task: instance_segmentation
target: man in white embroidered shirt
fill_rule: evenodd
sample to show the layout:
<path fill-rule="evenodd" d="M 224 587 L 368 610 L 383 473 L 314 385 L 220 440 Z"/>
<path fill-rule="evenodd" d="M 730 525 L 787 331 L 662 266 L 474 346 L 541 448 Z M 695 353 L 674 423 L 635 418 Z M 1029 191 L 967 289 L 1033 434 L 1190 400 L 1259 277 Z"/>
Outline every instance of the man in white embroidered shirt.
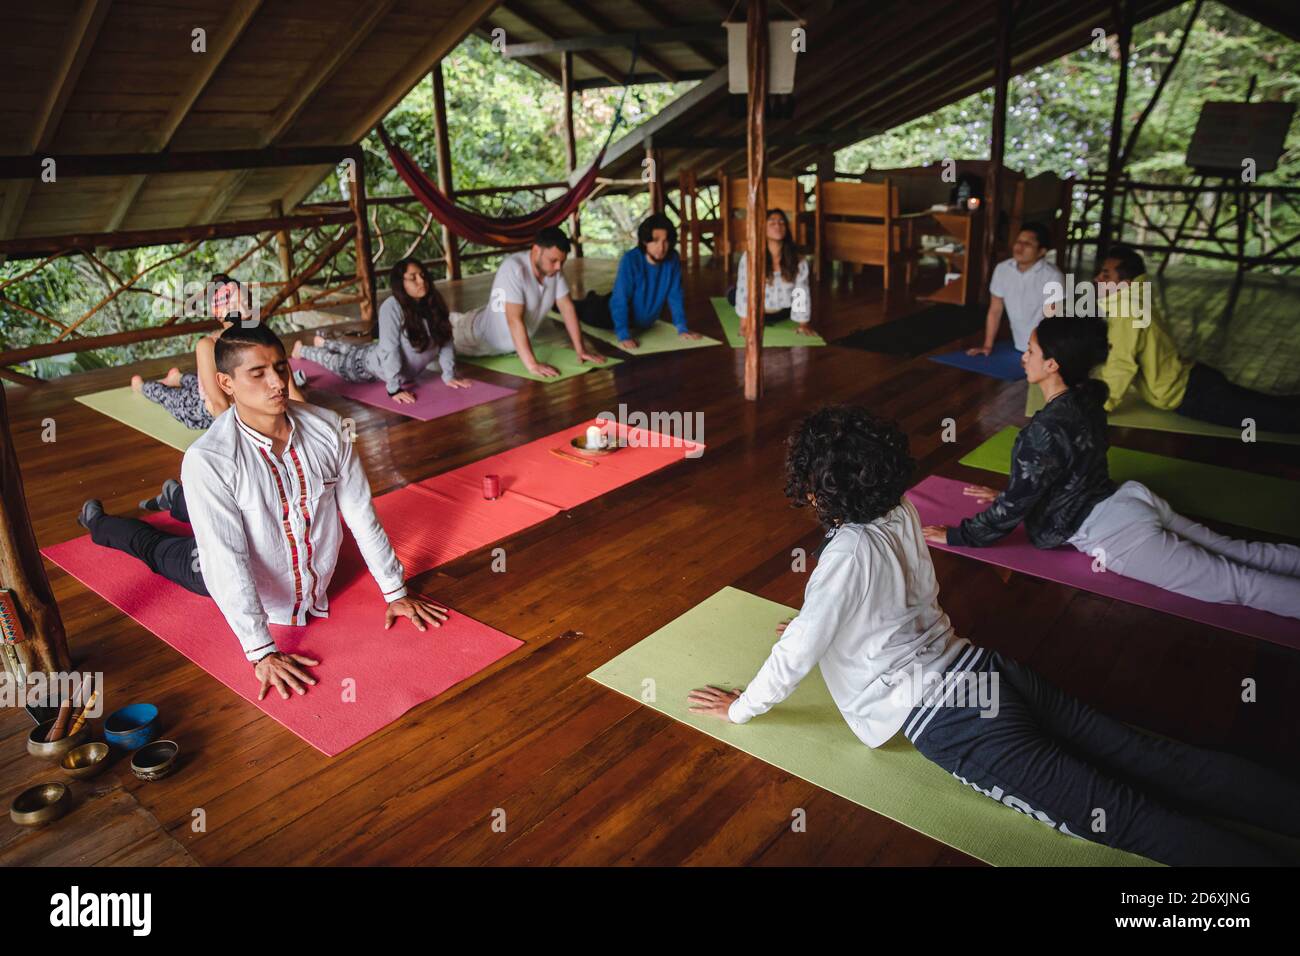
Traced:
<path fill-rule="evenodd" d="M 249 327 L 231 326 L 216 342 L 217 381 L 234 403 L 186 453 L 182 464 L 183 502 L 171 501 L 171 512 L 187 511 L 199 557 L 201 581 L 181 564 L 191 542 L 158 531 L 145 523 L 105 515 L 96 500 L 85 503 L 81 519 L 98 542 L 133 553 L 160 574 L 216 601 L 261 682 L 260 701 L 272 686 L 286 699 L 316 683 L 308 669 L 319 662 L 303 655 L 280 653 L 267 625 L 306 625 L 310 616 L 328 616 L 328 591 L 342 541 L 341 514 L 386 602 L 385 629 L 404 616 L 421 632 L 446 620 L 447 609 L 407 591 L 402 568 L 375 513 L 367 477 L 336 412 L 288 399 L 289 368 L 282 343 L 266 326 Z"/>

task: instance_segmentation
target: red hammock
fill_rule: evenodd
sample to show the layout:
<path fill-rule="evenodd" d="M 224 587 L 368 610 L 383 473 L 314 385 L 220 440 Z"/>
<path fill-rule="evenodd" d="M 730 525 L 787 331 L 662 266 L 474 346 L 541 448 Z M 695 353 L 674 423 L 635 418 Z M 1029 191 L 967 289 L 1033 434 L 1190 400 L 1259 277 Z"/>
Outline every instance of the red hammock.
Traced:
<path fill-rule="evenodd" d="M 601 149 L 582 178 L 562 196 L 532 213 L 516 217 L 491 218 L 459 206 L 439 189 L 401 147 L 393 142 L 381 123 L 377 130 L 396 171 L 411 191 L 429 210 L 436 219 L 457 235 L 473 243 L 484 245 L 509 246 L 529 243 L 542 228 L 562 224 L 594 189 L 605 147 Z"/>

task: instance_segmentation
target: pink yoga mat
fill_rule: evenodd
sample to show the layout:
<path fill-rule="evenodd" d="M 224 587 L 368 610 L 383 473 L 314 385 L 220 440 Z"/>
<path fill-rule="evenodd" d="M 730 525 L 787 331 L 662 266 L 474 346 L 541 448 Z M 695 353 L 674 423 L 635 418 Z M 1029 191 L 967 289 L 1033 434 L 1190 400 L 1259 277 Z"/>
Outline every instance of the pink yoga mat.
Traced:
<path fill-rule="evenodd" d="M 428 421 L 513 394 L 515 389 L 476 380 L 469 388 L 453 389 L 443 384 L 440 375 L 427 371 L 421 376 L 414 389 L 417 401 L 411 404 L 397 404 L 387 393 L 386 385 L 380 382 L 350 383 L 318 364 L 305 359 L 291 359 L 291 366 L 296 370 L 300 369 L 308 376 L 308 387 L 330 391 L 361 403 L 423 421 Z"/>
<path fill-rule="evenodd" d="M 1067 546 L 1051 550 L 1039 549 L 1030 544 L 1022 525 L 996 545 L 985 548 L 969 548 L 930 544 L 935 548 L 954 552 L 985 562 L 1163 612 L 1295 648 L 1300 648 L 1300 621 L 1243 606 L 1203 602 L 1112 573 L 1092 571 L 1092 558 Z M 906 494 L 916 507 L 924 524 L 952 525 L 983 510 L 978 501 L 962 494 L 968 483 L 931 475 Z"/>
<path fill-rule="evenodd" d="M 389 632 L 383 629 L 384 602 L 348 534 L 330 590 L 330 617 L 313 619 L 308 627 L 271 627 L 279 648 L 285 651 L 305 654 L 321 661 L 312 671 L 319 684 L 285 702 L 274 691 L 257 703 L 258 684 L 238 642 L 215 603 L 153 574 L 143 563 L 119 551 L 97 546 L 86 535 L 43 550 L 47 557 L 216 678 L 326 755 L 333 756 L 386 726 L 413 707 L 436 696 L 519 647 L 522 642 L 454 611 L 443 626 L 419 633 L 408 620 L 397 621 Z M 168 530 L 188 533 L 188 527 L 165 516 L 151 515 L 148 520 Z M 345 686 L 353 687 L 355 700 L 344 701 Z M 184 714 L 163 715 L 171 722 L 182 722 Z"/>
<path fill-rule="evenodd" d="M 591 467 L 551 454 L 554 447 L 581 458 L 569 443 L 573 437 L 585 434 L 588 425 L 601 423 L 593 419 L 377 498 L 376 511 L 409 575 L 417 574 L 554 516 L 683 459 L 689 453 L 697 457 L 706 446 L 612 423 L 606 427 L 617 431 L 625 441 L 640 443 L 592 460 Z M 500 476 L 502 496 L 489 502 L 482 497 L 482 478 L 486 475 Z"/>

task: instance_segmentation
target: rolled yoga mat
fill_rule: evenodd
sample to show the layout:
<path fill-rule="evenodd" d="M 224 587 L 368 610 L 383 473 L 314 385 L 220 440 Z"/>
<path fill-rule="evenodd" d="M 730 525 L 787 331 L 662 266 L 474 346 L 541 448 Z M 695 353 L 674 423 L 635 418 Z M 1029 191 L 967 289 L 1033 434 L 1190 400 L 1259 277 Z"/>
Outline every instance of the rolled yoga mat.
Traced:
<path fill-rule="evenodd" d="M 930 356 L 931 361 L 955 367 L 967 371 L 1007 381 L 1025 381 L 1025 375 L 1021 362 L 1021 354 L 1011 342 L 999 341 L 995 346 L 991 354 L 987 356 L 971 356 L 966 354 L 965 350 L 961 350 Z"/>
<path fill-rule="evenodd" d="M 1117 484 L 1129 480 L 1141 482 L 1166 500 L 1180 513 L 1223 521 L 1241 527 L 1273 532 L 1300 539 L 1300 483 L 1269 476 L 1112 446 L 1107 453 L 1111 477 Z M 1008 475 L 1012 448 L 1020 429 L 1007 426 L 959 460 L 962 464 Z"/>
<path fill-rule="evenodd" d="M 75 400 L 146 435 L 183 452 L 196 440 L 205 433 L 205 429 L 190 429 L 175 419 L 161 406 L 128 386 L 77 396 Z"/>
<path fill-rule="evenodd" d="M 294 370 L 302 370 L 307 377 L 307 386 L 330 391 L 355 401 L 422 421 L 428 421 L 516 393 L 516 389 L 476 380 L 467 388 L 450 388 L 443 383 L 439 374 L 426 370 L 412 388 L 417 400 L 410 404 L 398 404 L 388 394 L 386 385 L 381 382 L 351 383 L 316 363 L 305 359 L 290 359 Z"/>
<path fill-rule="evenodd" d="M 582 328 L 585 334 L 614 346 L 627 354 L 634 355 L 651 354 L 716 346 L 723 344 L 720 340 L 707 336 L 697 339 L 683 339 L 672 324 L 661 321 L 655 321 L 649 327 L 633 329 L 633 337 L 638 343 L 638 349 L 626 349 L 621 345 L 621 341 L 613 330 L 600 328 L 583 323 Z"/>
<path fill-rule="evenodd" d="M 1108 423 L 1115 427 L 1124 427 L 1230 439 L 1238 442 L 1242 441 L 1242 429 L 1212 424 L 1183 416 L 1171 411 L 1156 409 L 1143 402 L 1131 391 L 1113 412 L 1108 413 Z M 1258 441 L 1296 445 L 1300 445 L 1300 434 L 1258 431 L 1255 436 Z M 1044 406 L 1041 389 L 1030 384 L 1027 394 L 1025 416 L 1031 417 Z"/>
<path fill-rule="evenodd" d="M 995 545 L 979 549 L 930 543 L 932 548 L 955 552 L 972 559 L 1177 616 L 1300 650 L 1300 620 L 1238 605 L 1207 603 L 1109 572 L 1092 570 L 1093 558 L 1068 546 L 1048 550 L 1035 548 L 1029 541 L 1022 525 Z M 932 475 L 907 492 L 925 525 L 954 525 L 983 509 L 977 500 L 962 494 L 968 483 Z"/>
<path fill-rule="evenodd" d="M 827 344 L 820 335 L 809 336 L 800 334 L 796 331 L 797 323 L 788 319 L 777 323 L 763 326 L 762 347 L 784 347 L 823 346 Z M 734 307 L 723 297 L 712 297 L 711 301 L 726 336 L 728 344 L 734 349 L 744 348 L 745 342 L 740 326 L 741 320 Z"/>
<path fill-rule="evenodd" d="M 687 694 L 693 689 L 711 684 L 741 688 L 756 674 L 776 640 L 775 625 L 794 616 L 796 610 L 734 588 L 726 588 L 589 674 L 593 680 L 802 779 L 988 863 L 1007 866 L 1153 866 L 1147 859 L 1062 834 L 973 790 L 924 757 L 899 733 L 881 748 L 871 749 L 853 734 L 834 703 L 817 668 L 812 669 L 789 699 L 743 725 L 688 712 Z"/>
<path fill-rule="evenodd" d="M 384 631 L 385 603 L 374 580 L 369 575 L 350 535 L 346 536 L 330 591 L 330 617 L 312 618 L 308 627 L 271 626 L 272 632 L 281 651 L 305 654 L 321 662 L 311 670 L 319 684 L 285 701 L 273 690 L 259 703 L 259 685 L 241 647 L 214 601 L 193 593 L 152 573 L 144 563 L 122 552 L 96 545 L 86 535 L 42 550 L 49 559 L 252 704 L 329 757 L 339 753 L 388 725 L 414 706 L 435 697 L 513 651 L 523 642 L 454 611 L 442 626 L 419 633 L 407 619 L 396 621 L 391 630 Z M 147 520 L 171 532 L 189 534 L 189 528 L 165 515 L 150 515 Z M 350 688 L 356 692 L 350 701 L 340 688 Z M 187 716 L 174 713 L 172 722 L 183 723 Z"/>

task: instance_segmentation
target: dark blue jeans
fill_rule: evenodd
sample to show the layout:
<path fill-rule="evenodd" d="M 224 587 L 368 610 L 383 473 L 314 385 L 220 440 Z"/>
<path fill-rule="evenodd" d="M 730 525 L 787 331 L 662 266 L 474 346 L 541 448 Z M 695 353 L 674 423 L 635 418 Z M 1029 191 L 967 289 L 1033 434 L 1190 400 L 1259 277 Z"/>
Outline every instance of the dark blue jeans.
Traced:
<path fill-rule="evenodd" d="M 906 735 L 923 755 L 978 791 L 1066 833 L 1172 865 L 1294 865 L 1297 860 L 1197 814 L 1239 820 L 1279 833 L 1300 837 L 1300 781 L 1236 756 L 1156 736 L 1115 720 L 1066 695 L 1030 669 L 996 653 L 977 651 L 961 681 L 982 683 L 984 698 L 949 687 L 945 701 L 916 706 L 903 727 Z"/>

